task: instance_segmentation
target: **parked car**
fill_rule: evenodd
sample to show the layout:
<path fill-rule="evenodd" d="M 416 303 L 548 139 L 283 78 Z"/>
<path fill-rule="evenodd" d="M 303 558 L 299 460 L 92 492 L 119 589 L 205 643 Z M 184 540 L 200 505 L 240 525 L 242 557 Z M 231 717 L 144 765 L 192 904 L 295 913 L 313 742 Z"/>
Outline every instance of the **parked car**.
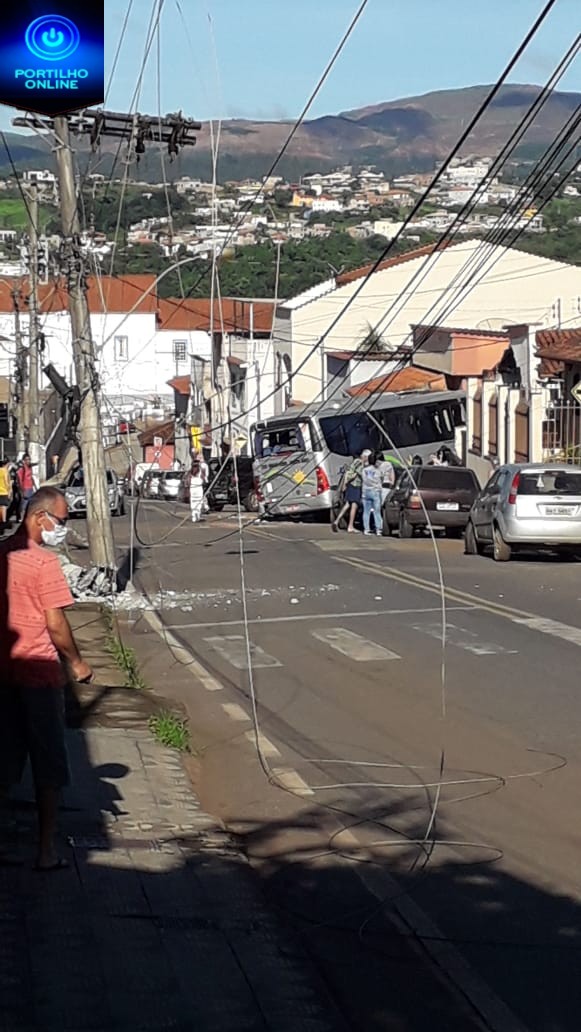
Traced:
<path fill-rule="evenodd" d="M 489 546 L 496 561 L 508 561 L 515 550 L 522 547 L 535 548 L 549 547 L 581 556 L 581 466 L 548 463 L 544 464 L 514 464 L 502 466 L 496 471 L 475 500 L 466 529 L 465 550 L 467 554 L 480 554 Z"/>
<path fill-rule="evenodd" d="M 211 511 L 221 511 L 225 504 L 237 505 L 239 496 L 242 504 L 250 512 L 258 512 L 258 499 L 254 480 L 253 459 L 245 457 L 229 458 L 225 465 L 221 459 L 211 459 L 209 465 L 209 488 L 206 495 L 208 506 Z"/>
<path fill-rule="evenodd" d="M 390 534 L 394 529 L 398 529 L 400 538 L 411 538 L 417 530 L 425 529 L 429 525 L 444 529 L 447 536 L 460 537 L 467 523 L 472 505 L 481 487 L 473 471 L 463 467 L 447 466 L 417 466 L 399 471 L 394 488 L 387 494 L 383 506 L 383 534 Z"/>
<path fill-rule="evenodd" d="M 70 515 L 84 515 L 87 510 L 85 480 L 83 468 L 78 467 L 71 472 L 63 487 Z M 109 503 L 112 514 L 120 517 L 125 514 L 125 504 L 122 481 L 112 469 L 107 469 L 106 474 Z"/>
<path fill-rule="evenodd" d="M 162 471 L 158 481 L 158 497 L 168 500 L 175 500 L 179 499 L 181 486 L 185 475 L 184 471 L 178 470 Z"/>
<path fill-rule="evenodd" d="M 159 497 L 159 484 L 164 471 L 157 469 L 150 469 L 143 474 L 139 489 L 139 493 L 143 498 L 150 499 Z"/>

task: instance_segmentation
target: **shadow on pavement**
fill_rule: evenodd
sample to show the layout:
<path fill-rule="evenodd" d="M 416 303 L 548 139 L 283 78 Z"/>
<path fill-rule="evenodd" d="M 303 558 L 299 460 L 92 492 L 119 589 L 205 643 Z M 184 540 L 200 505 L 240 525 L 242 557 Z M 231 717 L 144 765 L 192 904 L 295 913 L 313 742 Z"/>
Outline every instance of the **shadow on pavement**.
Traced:
<path fill-rule="evenodd" d="M 361 1030 L 368 1032 L 463 1032 L 482 1027 L 425 956 L 426 945 L 396 915 L 392 899 L 377 900 L 352 873 L 353 846 L 341 852 L 340 838 L 326 856 L 307 847 L 270 855 L 260 882 L 233 841 L 203 815 L 175 825 L 168 777 L 160 783 L 146 738 L 138 738 L 135 755 L 143 758 L 143 779 L 128 760 L 125 734 L 97 740 L 82 732 L 72 732 L 70 749 L 75 786 L 63 809 L 61 825 L 72 846 L 73 867 L 67 871 L 41 876 L 24 868 L 0 868 L 0 918 L 3 928 L 0 977 L 5 1026 L 13 1032 L 180 1030 L 262 1032 Z M 370 865 L 396 872 L 401 895 L 438 914 L 440 930 L 531 1032 L 572 1032 L 579 1027 L 581 988 L 578 976 L 581 939 L 581 909 L 576 901 L 522 882 L 493 865 L 448 858 L 409 870 L 412 848 L 392 859 L 377 847 Z M 269 845 L 277 835 L 317 829 L 321 811 L 314 806 L 294 826 L 286 822 L 250 823 L 238 840 L 252 854 Z M 387 818 L 415 838 L 422 830 L 413 806 L 396 805 Z M 23 795 L 12 810 L 25 847 L 33 830 L 28 794 Z M 104 742 L 121 760 L 103 762 Z M 163 820 L 164 802 L 172 818 Z M 366 816 L 377 820 L 376 806 Z"/>

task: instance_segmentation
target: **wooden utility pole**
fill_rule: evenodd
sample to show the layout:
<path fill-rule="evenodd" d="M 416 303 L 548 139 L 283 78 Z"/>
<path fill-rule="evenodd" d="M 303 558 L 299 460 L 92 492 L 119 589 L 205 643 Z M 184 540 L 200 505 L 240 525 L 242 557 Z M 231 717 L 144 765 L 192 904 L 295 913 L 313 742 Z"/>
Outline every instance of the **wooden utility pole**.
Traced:
<path fill-rule="evenodd" d="M 40 418 L 39 377 L 39 337 L 38 304 L 38 185 L 33 182 L 27 195 L 29 222 L 29 273 L 30 291 L 28 300 L 29 316 L 29 340 L 28 361 L 29 369 L 27 397 L 28 401 L 28 449 L 32 463 L 36 468 L 39 480 L 45 477 L 41 475 Z"/>
<path fill-rule="evenodd" d="M 28 395 L 27 351 L 23 345 L 20 316 L 21 291 L 14 288 L 11 293 L 14 310 L 15 340 L 16 355 L 15 370 L 15 378 L 17 386 L 16 420 L 17 426 L 17 450 L 20 454 L 27 449 L 29 420 Z"/>
<path fill-rule="evenodd" d="M 63 241 L 67 265 L 67 281 L 73 342 L 73 352 L 77 383 L 81 396 L 80 429 L 81 456 L 85 481 L 89 551 L 91 561 L 100 568 L 113 572 L 117 568 L 112 529 L 112 519 L 106 477 L 106 466 L 98 396 L 98 384 L 86 289 L 83 258 L 80 246 L 80 228 L 68 121 L 65 116 L 54 118 L 54 127 L 58 142 L 56 153 L 58 173 Z"/>
<path fill-rule="evenodd" d="M 99 403 L 99 385 L 86 291 L 86 264 L 80 242 L 80 231 L 70 134 L 89 136 L 94 150 L 104 136 L 128 140 L 129 160 L 142 154 L 148 141 L 166 145 L 171 159 L 184 146 L 196 143 L 192 132 L 201 128 L 199 123 L 184 118 L 180 113 L 159 117 L 87 109 L 77 114 L 51 118 L 30 113 L 13 119 L 13 124 L 43 131 L 52 130 L 55 134 L 63 238 L 77 385 L 81 394 L 80 438 L 87 504 L 87 522 L 90 556 L 94 564 L 113 573 L 116 563 L 106 477 L 104 448 Z"/>

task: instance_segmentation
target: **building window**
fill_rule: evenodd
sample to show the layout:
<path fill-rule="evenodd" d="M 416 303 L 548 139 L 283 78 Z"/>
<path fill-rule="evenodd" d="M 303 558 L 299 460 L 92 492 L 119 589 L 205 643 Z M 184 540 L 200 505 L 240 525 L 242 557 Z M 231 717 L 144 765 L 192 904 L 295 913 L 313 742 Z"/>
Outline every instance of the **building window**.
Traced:
<path fill-rule="evenodd" d="M 185 362 L 187 359 L 187 342 L 184 340 L 173 340 L 173 354 L 175 362 Z"/>
<path fill-rule="evenodd" d="M 128 336 L 115 336 L 114 341 L 114 347 L 115 361 L 128 361 Z"/>

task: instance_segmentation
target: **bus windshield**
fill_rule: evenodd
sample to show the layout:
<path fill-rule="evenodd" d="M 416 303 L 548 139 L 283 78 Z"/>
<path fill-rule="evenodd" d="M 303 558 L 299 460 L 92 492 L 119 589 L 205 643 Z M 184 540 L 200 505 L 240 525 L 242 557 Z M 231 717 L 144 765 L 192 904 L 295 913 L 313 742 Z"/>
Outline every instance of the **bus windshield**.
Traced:
<path fill-rule="evenodd" d="M 312 447 L 310 428 L 308 422 L 290 422 L 286 424 L 273 424 L 263 429 L 256 429 L 254 436 L 254 453 L 257 458 L 266 458 L 276 455 L 287 455 L 292 453 L 310 451 Z"/>

